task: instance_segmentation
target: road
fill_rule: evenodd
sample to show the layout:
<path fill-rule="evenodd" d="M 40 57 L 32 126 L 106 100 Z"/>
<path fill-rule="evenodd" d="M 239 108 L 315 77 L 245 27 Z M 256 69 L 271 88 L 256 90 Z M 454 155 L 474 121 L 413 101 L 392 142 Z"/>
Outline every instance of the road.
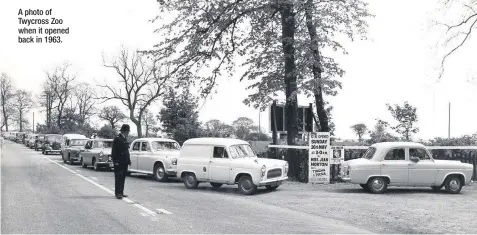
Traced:
<path fill-rule="evenodd" d="M 59 155 L 43 155 L 14 142 L 4 141 L 1 154 L 1 232 L 25 234 L 34 233 L 59 233 L 64 234 L 115 233 L 371 233 L 370 228 L 339 219 L 324 215 L 317 215 L 315 204 L 306 209 L 291 206 L 290 198 L 300 205 L 303 191 L 295 185 L 285 185 L 272 192 L 261 190 L 257 195 L 249 196 L 240 195 L 236 187 L 228 186 L 218 189 L 213 189 L 207 184 L 201 184 L 197 190 L 187 190 L 179 180 L 166 183 L 159 183 L 146 176 L 134 175 L 126 179 L 125 193 L 130 197 L 119 200 L 114 197 L 114 174 L 109 171 L 98 171 L 64 164 Z M 304 204 L 308 198 L 303 198 Z"/>

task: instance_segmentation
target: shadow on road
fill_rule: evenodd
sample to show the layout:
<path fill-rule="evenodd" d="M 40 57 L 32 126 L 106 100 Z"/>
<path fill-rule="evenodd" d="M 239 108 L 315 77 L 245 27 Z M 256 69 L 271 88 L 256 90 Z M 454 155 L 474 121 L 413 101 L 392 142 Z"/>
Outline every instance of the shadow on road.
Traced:
<path fill-rule="evenodd" d="M 436 194 L 448 194 L 447 192 L 443 190 L 435 191 L 431 189 L 421 188 L 388 188 L 384 194 Z M 367 194 L 372 194 L 360 188 L 354 188 L 352 189 L 334 189 L 329 191 L 331 191 L 341 193 L 346 193 Z M 462 190 L 461 194 L 465 192 L 463 191 Z"/>

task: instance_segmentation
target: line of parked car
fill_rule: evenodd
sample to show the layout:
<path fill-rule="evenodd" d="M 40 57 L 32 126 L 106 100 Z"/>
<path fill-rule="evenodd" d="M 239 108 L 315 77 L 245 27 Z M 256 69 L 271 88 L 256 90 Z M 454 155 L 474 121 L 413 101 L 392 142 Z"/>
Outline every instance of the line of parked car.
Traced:
<path fill-rule="evenodd" d="M 208 183 L 215 188 L 220 188 L 223 184 L 232 185 L 237 184 L 240 192 L 247 195 L 254 194 L 259 187 L 266 187 L 269 191 L 277 188 L 288 179 L 288 162 L 281 160 L 258 158 L 247 141 L 225 138 L 196 138 L 185 141 L 182 146 L 175 140 L 163 138 L 141 138 L 130 142 L 130 149 L 131 165 L 128 169 L 128 174 L 135 173 L 152 175 L 156 181 L 164 182 L 173 177 L 181 178 L 188 189 L 198 188 L 199 183 Z M 39 151 L 46 155 L 56 153 L 60 154 L 64 163 L 71 164 L 79 163 L 84 168 L 91 167 L 95 170 L 106 169 L 113 170 L 114 166 L 112 161 L 111 154 L 113 139 L 91 139 L 79 134 L 35 134 L 23 133 L 10 140 L 21 143 L 30 148 Z"/>

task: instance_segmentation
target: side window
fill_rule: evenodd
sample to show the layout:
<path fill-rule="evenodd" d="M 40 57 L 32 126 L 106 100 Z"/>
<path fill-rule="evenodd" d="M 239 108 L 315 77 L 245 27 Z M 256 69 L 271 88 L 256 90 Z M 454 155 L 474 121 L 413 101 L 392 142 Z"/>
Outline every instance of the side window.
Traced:
<path fill-rule="evenodd" d="M 131 150 L 135 151 L 139 151 L 140 147 L 140 142 L 135 142 L 133 146 L 133 149 Z"/>
<path fill-rule="evenodd" d="M 409 151 L 409 156 L 412 157 L 416 157 L 420 159 L 418 160 L 430 160 L 430 157 L 425 149 L 419 148 L 410 148 Z"/>
<path fill-rule="evenodd" d="M 214 147 L 213 158 L 224 158 L 225 156 L 224 157 L 225 148 L 223 147 Z"/>
<path fill-rule="evenodd" d="M 405 153 L 404 149 L 399 148 L 397 149 L 393 149 L 389 150 L 384 159 L 385 160 L 405 160 Z"/>
<path fill-rule="evenodd" d="M 142 142 L 141 149 L 141 151 L 149 151 L 150 147 L 148 144 L 148 142 Z"/>

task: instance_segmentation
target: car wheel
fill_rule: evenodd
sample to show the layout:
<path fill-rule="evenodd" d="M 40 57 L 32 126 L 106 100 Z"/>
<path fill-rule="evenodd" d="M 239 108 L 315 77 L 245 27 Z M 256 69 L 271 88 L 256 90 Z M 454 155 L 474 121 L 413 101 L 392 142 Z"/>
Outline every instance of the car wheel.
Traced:
<path fill-rule="evenodd" d="M 443 186 L 442 185 L 440 186 L 431 186 L 431 187 L 434 191 L 438 191 L 442 189 Z"/>
<path fill-rule="evenodd" d="M 189 189 L 194 189 L 198 187 L 199 182 L 198 182 L 196 177 L 195 174 L 191 173 L 187 173 L 184 177 L 183 182 L 184 180 L 184 185 Z"/>
<path fill-rule="evenodd" d="M 167 181 L 168 177 L 167 173 L 165 171 L 164 167 L 160 164 L 156 164 L 154 167 L 154 178 L 156 181 L 163 182 Z"/>
<path fill-rule="evenodd" d="M 45 155 L 49 155 L 50 154 L 46 151 L 45 150 Z"/>
<path fill-rule="evenodd" d="M 45 155 L 45 151 L 43 150 L 42 149 L 42 154 Z"/>
<path fill-rule="evenodd" d="M 368 184 L 360 184 L 360 185 L 365 191 L 369 191 L 369 189 Z"/>
<path fill-rule="evenodd" d="M 266 187 L 265 185 L 266 189 L 271 190 L 275 190 L 280 186 L 276 186 L 266 185 Z"/>
<path fill-rule="evenodd" d="M 68 155 L 68 164 L 71 165 L 72 165 L 72 161 L 70 155 Z"/>
<path fill-rule="evenodd" d="M 84 162 L 82 158 L 81 159 L 81 164 L 83 168 L 87 168 L 87 166 L 85 162 Z"/>
<path fill-rule="evenodd" d="M 386 179 L 382 177 L 376 177 L 369 180 L 368 185 L 369 191 L 373 193 L 383 193 L 387 188 L 387 184 L 388 184 Z"/>
<path fill-rule="evenodd" d="M 257 187 L 253 182 L 251 177 L 249 176 L 243 176 L 239 179 L 238 183 L 238 187 L 242 194 L 248 195 L 252 195 L 253 194 L 257 191 Z"/>
<path fill-rule="evenodd" d="M 62 156 L 63 161 L 66 165 L 67 161 L 63 155 Z"/>
<path fill-rule="evenodd" d="M 92 161 L 93 168 L 95 171 L 99 171 L 100 169 L 100 168 L 96 162 L 96 161 L 94 158 Z"/>
<path fill-rule="evenodd" d="M 224 184 L 220 183 L 214 183 L 212 182 L 210 183 L 212 187 L 217 188 L 219 188 Z"/>
<path fill-rule="evenodd" d="M 455 175 L 452 175 L 448 177 L 447 178 L 445 182 L 445 187 L 446 191 L 452 194 L 459 194 L 462 188 L 462 183 L 460 177 Z"/>

